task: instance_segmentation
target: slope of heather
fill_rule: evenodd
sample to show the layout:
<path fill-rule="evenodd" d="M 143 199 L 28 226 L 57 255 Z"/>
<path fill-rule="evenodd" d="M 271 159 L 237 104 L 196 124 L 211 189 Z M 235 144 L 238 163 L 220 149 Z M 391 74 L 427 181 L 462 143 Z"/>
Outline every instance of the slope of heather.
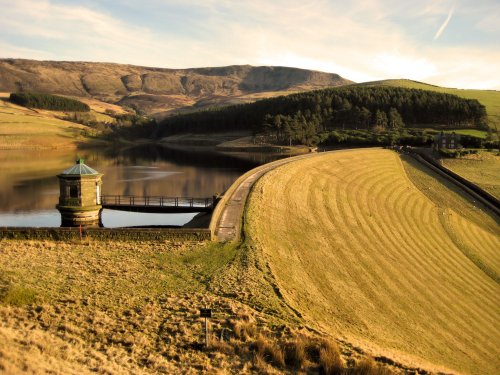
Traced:
<path fill-rule="evenodd" d="M 174 110 L 204 107 L 208 105 L 246 102 L 252 101 L 256 93 L 266 93 L 270 96 L 275 96 L 279 93 L 295 92 L 342 85 L 353 83 L 335 74 L 285 67 L 255 67 L 247 65 L 210 68 L 176 69 L 165 69 L 106 63 L 40 61 L 16 59 L 0 59 L 0 91 L 12 92 L 22 90 L 35 91 L 81 97 L 88 97 L 111 103 L 130 106 L 150 115 L 155 114 L 167 113 Z"/>
<path fill-rule="evenodd" d="M 270 172 L 258 181 L 251 195 L 246 223 L 246 235 L 265 256 L 284 300 L 301 314 L 307 322 L 321 330 L 365 348 L 369 352 L 435 371 L 456 372 L 475 374 L 495 374 L 500 366 L 498 344 L 500 340 L 499 320 L 500 240 L 497 221 L 437 177 L 414 162 L 388 150 L 366 149 L 324 154 L 285 165 Z"/>

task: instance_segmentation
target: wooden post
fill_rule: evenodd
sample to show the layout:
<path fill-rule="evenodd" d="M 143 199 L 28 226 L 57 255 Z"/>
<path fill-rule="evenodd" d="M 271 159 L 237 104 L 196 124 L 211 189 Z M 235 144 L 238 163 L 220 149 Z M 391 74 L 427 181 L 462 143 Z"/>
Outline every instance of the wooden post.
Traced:
<path fill-rule="evenodd" d="M 205 345 L 207 349 L 209 346 L 209 337 L 208 320 L 212 315 L 212 310 L 206 307 L 201 309 L 200 310 L 200 317 L 203 317 L 205 320 Z"/>
<path fill-rule="evenodd" d="M 209 346 L 209 342 L 208 325 L 208 319 L 209 318 L 205 317 L 205 330 L 206 344 L 206 348 L 210 347 Z"/>

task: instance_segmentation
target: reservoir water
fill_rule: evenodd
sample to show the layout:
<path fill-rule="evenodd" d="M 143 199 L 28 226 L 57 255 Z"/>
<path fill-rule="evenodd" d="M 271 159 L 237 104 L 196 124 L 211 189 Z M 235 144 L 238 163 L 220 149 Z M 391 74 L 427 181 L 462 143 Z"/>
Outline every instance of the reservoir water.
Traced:
<path fill-rule="evenodd" d="M 104 195 L 160 196 L 205 198 L 222 193 L 244 172 L 266 162 L 276 159 L 276 156 L 261 154 L 231 154 L 217 152 L 209 149 L 191 148 L 170 148 L 147 145 L 118 151 L 109 149 L 99 150 L 0 151 L 0 226 L 57 227 L 61 225 L 60 213 L 55 209 L 59 196 L 59 183 L 56 175 L 74 164 L 77 158 L 84 158 L 86 164 L 104 175 L 102 190 Z M 152 214 L 115 211 L 104 209 L 102 215 L 102 220 L 105 227 L 115 227 L 153 225 L 182 225 L 190 221 L 196 214 Z"/>

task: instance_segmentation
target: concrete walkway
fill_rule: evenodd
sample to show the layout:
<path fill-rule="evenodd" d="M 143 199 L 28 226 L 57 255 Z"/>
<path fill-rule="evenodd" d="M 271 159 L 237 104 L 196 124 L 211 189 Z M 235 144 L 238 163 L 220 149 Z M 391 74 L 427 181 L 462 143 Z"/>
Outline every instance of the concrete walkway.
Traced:
<path fill-rule="evenodd" d="M 316 153 L 312 153 L 279 160 L 256 168 L 255 171 L 245 178 L 234 191 L 222 211 L 218 222 L 215 228 L 215 236 L 217 241 L 230 241 L 239 240 L 241 232 L 241 227 L 245 205 L 251 189 L 255 182 L 267 172 L 290 162 L 314 156 L 321 155 Z"/>

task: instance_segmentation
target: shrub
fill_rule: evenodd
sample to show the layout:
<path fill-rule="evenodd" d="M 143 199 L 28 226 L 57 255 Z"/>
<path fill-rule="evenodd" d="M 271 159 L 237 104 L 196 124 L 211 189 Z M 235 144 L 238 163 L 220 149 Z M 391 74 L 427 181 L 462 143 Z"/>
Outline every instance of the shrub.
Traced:
<path fill-rule="evenodd" d="M 393 372 L 388 369 L 376 364 L 372 358 L 364 358 L 351 369 L 350 373 L 353 375 L 389 375 Z"/>
<path fill-rule="evenodd" d="M 442 157 L 449 158 L 458 158 L 466 155 L 473 154 L 477 154 L 477 150 L 468 149 L 452 150 L 444 148 L 439 148 L 439 152 Z"/>
<path fill-rule="evenodd" d="M 333 375 L 342 374 L 344 370 L 344 364 L 342 359 L 340 355 L 339 349 L 336 343 L 326 340 L 321 343 L 319 351 L 319 364 L 321 373 L 327 375 Z"/>
<path fill-rule="evenodd" d="M 285 367 L 285 357 L 283 351 L 275 342 L 271 341 L 266 337 L 260 334 L 254 344 L 254 348 L 258 355 L 262 356 L 263 359 L 277 367 L 281 368 Z"/>
<path fill-rule="evenodd" d="M 302 336 L 298 336 L 293 342 L 289 342 L 285 347 L 285 361 L 287 365 L 298 369 L 302 368 L 307 358 L 306 348 L 307 344 L 305 338 Z"/>
<path fill-rule="evenodd" d="M 19 306 L 28 305 L 34 303 L 36 298 L 36 293 L 31 289 L 22 286 L 10 285 L 0 296 L 0 300 L 5 303 L 10 305 Z"/>
<path fill-rule="evenodd" d="M 244 341 L 248 340 L 250 338 L 254 337 L 256 333 L 256 327 L 254 323 L 250 321 L 237 321 L 233 323 L 233 330 L 235 334 L 236 337 Z"/>
<path fill-rule="evenodd" d="M 220 340 L 214 337 L 213 336 L 210 342 L 210 347 L 214 350 L 224 354 L 229 355 L 234 354 L 235 350 L 234 346 L 229 343 L 225 341 Z"/>

